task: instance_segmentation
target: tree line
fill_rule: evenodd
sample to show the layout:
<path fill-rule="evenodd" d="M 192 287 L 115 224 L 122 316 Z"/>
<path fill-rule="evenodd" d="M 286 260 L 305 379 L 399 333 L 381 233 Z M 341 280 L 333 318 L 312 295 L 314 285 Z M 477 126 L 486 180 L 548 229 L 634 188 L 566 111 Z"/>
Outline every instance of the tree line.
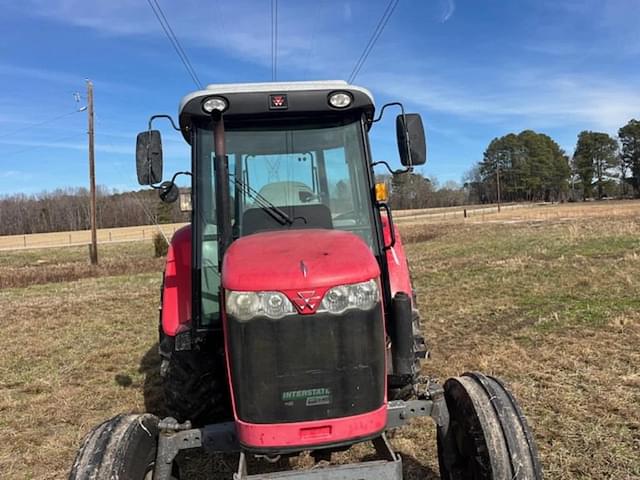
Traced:
<path fill-rule="evenodd" d="M 470 201 L 474 203 L 495 202 L 498 196 L 505 201 L 560 201 L 596 198 L 629 196 L 640 197 L 640 121 L 633 119 L 619 129 L 617 139 L 604 132 L 583 131 L 579 134 L 573 155 L 569 157 L 554 140 L 544 134 L 526 130 L 518 134 L 512 133 L 492 140 L 483 154 L 483 159 L 465 176 L 465 184 Z"/>
<path fill-rule="evenodd" d="M 434 178 L 429 179 L 417 171 L 393 176 L 379 175 L 377 181 L 385 181 L 390 188 L 390 204 L 394 209 L 412 209 L 496 202 L 499 188 L 501 201 L 572 201 L 590 198 L 633 196 L 640 199 L 640 121 L 633 119 L 618 130 L 617 139 L 603 132 L 585 131 L 580 133 L 572 156 L 567 155 L 549 135 L 529 130 L 509 134 L 492 140 L 484 152 L 482 160 L 465 175 L 463 186 L 451 181 L 441 184 Z M 33 195 L 20 194 L 0 197 L 0 235 L 26 234 L 59 231 L 83 230 L 90 228 L 89 193 L 85 188 L 67 188 Z M 154 190 L 118 193 L 99 186 L 97 193 L 97 212 L 98 228 L 105 228 L 188 221 L 188 215 L 180 212 L 178 203 L 168 204 L 161 202 Z"/>
<path fill-rule="evenodd" d="M 85 188 L 66 188 L 32 195 L 20 194 L 0 197 L 0 235 L 7 235 L 41 233 L 59 231 L 85 230 L 90 228 L 89 193 Z M 141 190 L 137 192 L 116 193 L 103 187 L 97 187 L 97 228 L 107 228 L 188 221 L 188 217 L 180 211 L 178 202 L 171 204 L 161 202 L 154 190 Z"/>
<path fill-rule="evenodd" d="M 392 208 L 401 210 L 456 206 L 468 203 L 468 194 L 457 182 L 449 181 L 441 185 L 435 177 L 428 178 L 419 172 L 411 172 L 392 176 L 386 175 L 377 176 L 377 182 L 386 182 L 390 188 L 389 201 Z"/>

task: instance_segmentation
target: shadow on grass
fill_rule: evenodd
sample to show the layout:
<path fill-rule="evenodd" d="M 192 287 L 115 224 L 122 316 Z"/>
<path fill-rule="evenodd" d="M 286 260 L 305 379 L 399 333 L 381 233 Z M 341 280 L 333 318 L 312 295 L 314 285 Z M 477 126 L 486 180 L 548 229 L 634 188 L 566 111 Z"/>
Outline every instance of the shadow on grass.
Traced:
<path fill-rule="evenodd" d="M 139 372 L 144 375 L 143 392 L 146 412 L 154 414 L 160 418 L 166 417 L 168 413 L 166 409 L 160 374 L 160 365 L 161 361 L 158 350 L 158 343 L 154 343 L 140 360 Z"/>
<path fill-rule="evenodd" d="M 405 454 L 401 454 L 403 465 L 403 480 L 439 480 L 440 477 L 439 473 L 421 463 L 413 457 Z"/>

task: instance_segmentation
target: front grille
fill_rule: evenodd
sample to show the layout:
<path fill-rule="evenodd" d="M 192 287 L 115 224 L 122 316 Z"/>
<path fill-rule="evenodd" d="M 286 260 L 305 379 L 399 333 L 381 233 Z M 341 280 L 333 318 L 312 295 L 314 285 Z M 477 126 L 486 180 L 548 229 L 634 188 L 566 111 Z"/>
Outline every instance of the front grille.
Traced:
<path fill-rule="evenodd" d="M 384 328 L 380 304 L 368 311 L 350 310 L 338 315 L 323 312 L 310 315 L 292 315 L 276 320 L 260 317 L 242 323 L 231 317 L 227 317 L 231 374 L 238 418 L 249 423 L 284 423 L 344 417 L 372 411 L 382 406 L 384 401 L 385 364 Z"/>

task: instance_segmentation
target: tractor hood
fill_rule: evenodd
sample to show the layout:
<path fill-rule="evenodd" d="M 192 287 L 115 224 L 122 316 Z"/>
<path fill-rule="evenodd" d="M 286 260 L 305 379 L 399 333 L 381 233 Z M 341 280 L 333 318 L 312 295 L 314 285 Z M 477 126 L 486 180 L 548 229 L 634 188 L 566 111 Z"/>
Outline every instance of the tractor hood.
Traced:
<path fill-rule="evenodd" d="M 313 289 L 319 292 L 334 286 L 365 281 L 379 276 L 380 272 L 377 262 L 370 248 L 361 238 L 354 234 L 338 230 L 316 229 L 301 229 L 258 233 L 240 238 L 231 244 L 224 257 L 222 272 L 222 284 L 225 289 L 237 291 L 281 291 L 287 293 L 295 291 Z"/>

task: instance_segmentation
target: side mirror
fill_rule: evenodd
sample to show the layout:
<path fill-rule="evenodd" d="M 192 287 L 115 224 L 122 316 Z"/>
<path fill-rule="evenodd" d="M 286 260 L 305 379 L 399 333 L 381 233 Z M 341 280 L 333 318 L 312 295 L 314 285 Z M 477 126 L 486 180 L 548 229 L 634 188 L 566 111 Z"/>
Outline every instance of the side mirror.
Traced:
<path fill-rule="evenodd" d="M 396 133 L 400 159 L 403 166 L 407 167 L 411 167 L 425 164 L 427 159 L 426 146 L 426 140 L 422 120 L 420 114 L 407 114 L 396 116 Z"/>
<path fill-rule="evenodd" d="M 179 197 L 180 191 L 176 184 L 171 181 L 164 181 L 160 186 L 159 192 L 159 196 L 162 201 L 166 203 L 172 203 L 176 201 Z"/>
<path fill-rule="evenodd" d="M 137 137 L 136 152 L 136 163 L 138 182 L 142 185 L 151 185 L 160 182 L 162 178 L 162 151 L 161 136 L 159 130 L 152 130 L 139 133 Z"/>

